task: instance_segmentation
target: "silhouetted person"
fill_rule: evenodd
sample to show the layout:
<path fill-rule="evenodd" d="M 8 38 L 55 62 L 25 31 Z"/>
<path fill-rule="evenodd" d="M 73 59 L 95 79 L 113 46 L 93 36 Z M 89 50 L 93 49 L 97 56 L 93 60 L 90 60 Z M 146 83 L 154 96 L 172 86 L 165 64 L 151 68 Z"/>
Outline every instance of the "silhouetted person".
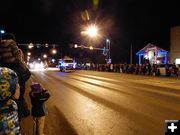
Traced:
<path fill-rule="evenodd" d="M 31 113 L 33 117 L 34 123 L 34 134 L 37 135 L 43 135 L 44 126 L 45 120 L 45 116 L 47 113 L 47 109 L 45 105 L 45 102 L 49 99 L 50 95 L 46 89 L 42 88 L 41 84 L 37 83 L 35 83 L 31 85 L 31 90 L 29 94 L 31 100 L 32 106 L 32 113 Z"/>
<path fill-rule="evenodd" d="M 25 88 L 26 79 L 21 75 L 23 75 L 21 71 L 18 71 L 18 66 L 19 68 L 20 64 L 25 64 L 24 60 L 24 56 L 22 50 L 19 48 L 18 47 L 16 42 L 13 36 L 12 39 L 8 39 L 9 37 L 6 39 L 6 38 L 0 41 L 0 66 L 5 67 L 7 67 L 13 70 L 17 73 L 19 81 L 20 89 L 20 96 L 18 100 L 16 101 L 18 105 L 19 118 L 20 117 L 26 117 L 30 115 L 30 111 L 28 110 L 27 103 L 26 103 L 24 98 Z"/>

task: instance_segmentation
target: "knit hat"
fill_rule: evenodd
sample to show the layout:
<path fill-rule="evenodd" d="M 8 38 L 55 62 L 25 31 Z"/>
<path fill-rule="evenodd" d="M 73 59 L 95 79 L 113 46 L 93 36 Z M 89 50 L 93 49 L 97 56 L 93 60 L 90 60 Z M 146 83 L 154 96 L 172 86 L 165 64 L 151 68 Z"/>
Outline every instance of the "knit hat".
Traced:
<path fill-rule="evenodd" d="M 41 84 L 39 83 L 35 83 L 31 85 L 31 87 L 33 91 L 33 92 L 38 93 L 43 91 L 44 90 Z"/>
<path fill-rule="evenodd" d="M 18 78 L 15 72 L 12 70 L 8 68 L 4 67 L 0 67 L 0 100 L 8 100 L 11 96 L 15 94 L 16 88 L 16 86 L 18 82 Z"/>
<path fill-rule="evenodd" d="M 12 39 L 12 40 L 16 41 L 15 35 L 12 33 L 5 33 L 1 35 L 1 39 L 4 40 Z"/>

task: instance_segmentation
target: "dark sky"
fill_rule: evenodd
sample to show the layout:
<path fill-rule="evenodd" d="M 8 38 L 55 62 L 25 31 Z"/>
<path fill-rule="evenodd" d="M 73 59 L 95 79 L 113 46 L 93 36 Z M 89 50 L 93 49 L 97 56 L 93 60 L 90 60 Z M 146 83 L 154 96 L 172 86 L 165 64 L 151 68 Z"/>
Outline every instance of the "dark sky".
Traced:
<path fill-rule="evenodd" d="M 93 0 L 1 0 L 0 16 L 0 27 L 5 29 L 7 31 L 15 34 L 18 42 L 23 43 L 27 43 L 31 42 L 36 43 L 53 43 L 61 45 L 68 45 L 73 43 L 77 43 L 81 44 L 83 39 L 81 35 L 80 36 L 81 27 L 87 23 L 82 20 L 81 15 L 81 11 L 88 10 L 90 17 L 90 22 L 93 22 L 97 24 L 102 34 L 101 41 L 97 43 L 99 47 L 103 46 L 105 43 L 105 38 L 107 37 L 111 39 L 111 53 L 114 62 L 129 62 L 130 45 L 132 44 L 133 48 L 133 55 L 135 58 L 135 53 L 149 42 L 165 49 L 169 50 L 170 46 L 170 27 L 175 26 L 180 24 L 180 15 L 179 17 L 180 10 L 179 5 L 177 0 L 99 0 L 98 6 L 93 5 Z"/>

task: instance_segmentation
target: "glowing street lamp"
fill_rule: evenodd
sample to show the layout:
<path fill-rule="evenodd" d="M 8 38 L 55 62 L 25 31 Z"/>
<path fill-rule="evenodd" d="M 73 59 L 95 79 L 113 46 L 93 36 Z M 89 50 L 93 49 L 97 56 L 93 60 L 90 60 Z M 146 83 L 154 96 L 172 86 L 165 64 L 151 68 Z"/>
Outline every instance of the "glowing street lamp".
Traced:
<path fill-rule="evenodd" d="M 79 46 L 76 44 L 75 43 L 74 48 L 77 48 Z"/>
<path fill-rule="evenodd" d="M 28 63 L 31 57 L 29 56 L 27 56 L 27 59 Z"/>
<path fill-rule="evenodd" d="M 46 43 L 45 46 L 46 47 L 50 46 Z"/>
<path fill-rule="evenodd" d="M 58 51 L 54 48 L 53 50 L 52 48 L 52 54 L 56 54 L 57 52 Z"/>
<path fill-rule="evenodd" d="M 31 56 L 31 52 L 28 52 L 27 55 L 30 56 Z"/>
<path fill-rule="evenodd" d="M 3 34 L 6 32 L 4 30 L 0 30 L 0 33 Z"/>
<path fill-rule="evenodd" d="M 0 30 L 0 41 L 2 39 L 2 35 L 6 33 L 5 32 L 4 30 Z"/>
<path fill-rule="evenodd" d="M 106 39 L 106 42 L 110 42 L 110 40 L 108 39 Z"/>
<path fill-rule="evenodd" d="M 91 38 L 96 38 L 98 35 L 98 29 L 96 25 L 91 25 L 87 27 L 84 29 L 86 30 L 81 32 L 82 35 L 86 35 L 90 37 Z"/>
<path fill-rule="evenodd" d="M 111 47 L 110 48 L 111 44 L 109 39 L 106 39 L 106 47 L 108 51 L 107 54 L 107 63 L 111 63 L 110 51 Z"/>
<path fill-rule="evenodd" d="M 87 35 L 92 38 L 96 37 L 98 34 L 98 30 L 96 26 L 94 25 L 90 26 L 89 26 L 86 31 L 87 31 Z"/>
<path fill-rule="evenodd" d="M 47 58 L 47 55 L 45 54 L 44 53 L 43 58 Z"/>
<path fill-rule="evenodd" d="M 30 56 L 27 56 L 27 59 L 30 59 Z"/>
<path fill-rule="evenodd" d="M 94 49 L 93 46 L 90 46 L 89 49 L 92 50 Z"/>
<path fill-rule="evenodd" d="M 34 46 L 31 42 L 28 46 L 29 49 L 33 48 Z"/>
<path fill-rule="evenodd" d="M 93 46 L 95 39 L 97 39 L 99 35 L 98 33 L 98 29 L 96 25 L 90 25 L 86 27 L 84 32 L 83 30 L 81 33 L 81 34 L 89 37 L 87 38 L 90 38 L 88 45 L 89 43 L 89 49 L 92 50 L 94 49 Z M 76 49 L 78 46 L 76 48 L 76 44 L 75 47 Z"/>

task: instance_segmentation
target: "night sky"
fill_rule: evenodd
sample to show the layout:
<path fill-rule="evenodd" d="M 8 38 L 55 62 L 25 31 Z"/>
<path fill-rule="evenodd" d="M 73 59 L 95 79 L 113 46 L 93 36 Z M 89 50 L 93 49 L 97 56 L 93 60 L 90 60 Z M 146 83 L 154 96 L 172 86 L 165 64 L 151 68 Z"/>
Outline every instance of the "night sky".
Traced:
<path fill-rule="evenodd" d="M 94 2 L 98 2 L 97 5 L 91 0 L 1 0 L 0 16 L 0 27 L 5 29 L 8 32 L 14 33 L 19 43 L 46 43 L 57 44 L 60 46 L 68 46 L 75 43 L 81 44 L 84 43 L 84 39 L 80 34 L 83 26 L 89 23 L 94 23 L 98 25 L 101 35 L 101 39 L 94 44 L 98 47 L 102 47 L 105 43 L 105 39 L 108 38 L 111 40 L 111 51 L 113 62 L 125 62 L 129 63 L 130 47 L 132 44 L 133 48 L 133 59 L 136 60 L 135 52 L 143 48 L 147 43 L 152 43 L 164 49 L 169 50 L 170 48 L 170 28 L 173 26 L 180 25 L 180 15 L 179 17 L 180 10 L 179 5 L 177 0 L 132 0 L 94 0 Z M 90 16 L 90 21 L 83 21 L 81 15 L 84 10 L 87 10 Z M 71 52 L 71 48 L 67 49 L 65 52 L 69 53 Z M 85 50 L 77 50 L 81 52 Z"/>

